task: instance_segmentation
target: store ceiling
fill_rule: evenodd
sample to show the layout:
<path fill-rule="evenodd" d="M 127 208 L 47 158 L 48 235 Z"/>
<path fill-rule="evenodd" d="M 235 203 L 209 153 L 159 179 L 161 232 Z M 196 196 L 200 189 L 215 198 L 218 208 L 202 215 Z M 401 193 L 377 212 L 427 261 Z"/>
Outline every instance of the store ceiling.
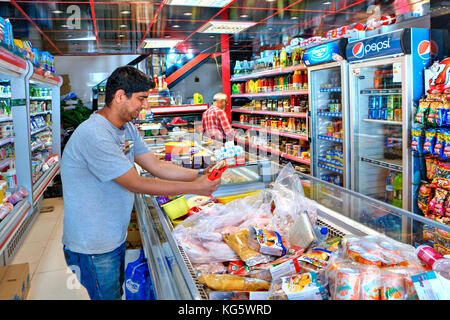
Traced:
<path fill-rule="evenodd" d="M 33 46 L 56 55 L 74 55 L 139 54 L 152 52 L 164 52 L 160 49 L 145 49 L 139 48 L 144 40 L 150 38 L 180 39 L 184 41 L 176 48 L 180 53 L 190 49 L 194 52 L 221 52 L 221 34 L 209 34 L 196 32 L 211 20 L 227 20 L 254 21 L 256 25 L 235 35 L 224 35 L 225 39 L 229 38 L 230 50 L 239 51 L 263 44 L 273 45 L 281 42 L 283 37 L 323 35 L 328 30 L 355 22 L 367 22 L 369 5 L 380 5 L 382 15 L 395 14 L 412 11 L 416 6 L 425 0 L 247 0 L 234 0 L 222 8 L 216 8 L 168 5 L 166 0 L 137 1 L 77 0 L 60 1 L 0 0 L 0 17 L 9 18 L 13 26 L 14 37 L 24 40 L 30 40 Z"/>

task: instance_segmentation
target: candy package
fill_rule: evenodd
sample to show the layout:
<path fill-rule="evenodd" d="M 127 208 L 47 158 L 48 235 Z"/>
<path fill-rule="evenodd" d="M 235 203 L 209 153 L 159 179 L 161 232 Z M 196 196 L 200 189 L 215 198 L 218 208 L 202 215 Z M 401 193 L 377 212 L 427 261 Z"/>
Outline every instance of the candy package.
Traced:
<path fill-rule="evenodd" d="M 310 272 L 308 273 L 298 274 L 280 278 L 272 282 L 269 292 L 269 299 L 272 300 L 328 300 L 328 296 L 324 286 L 320 283 L 317 272 Z"/>
<path fill-rule="evenodd" d="M 426 124 L 426 120 L 428 115 L 429 108 L 431 101 L 425 100 L 426 99 L 422 99 L 419 101 L 419 105 L 416 113 L 415 120 L 418 123 L 422 124 Z"/>
<path fill-rule="evenodd" d="M 437 156 L 440 157 L 442 156 L 444 149 L 445 142 L 444 138 L 444 134 L 441 130 L 437 130 L 436 135 L 435 145 L 434 146 L 433 151 L 432 153 Z"/>
<path fill-rule="evenodd" d="M 434 129 L 428 129 L 426 130 L 425 131 L 425 138 L 423 148 L 423 153 L 426 154 L 432 154 L 434 147 L 436 134 L 436 130 Z"/>
<path fill-rule="evenodd" d="M 423 148 L 423 137 L 421 128 L 413 128 L 411 129 L 412 139 L 411 146 L 412 150 L 417 152 L 421 152 Z"/>
<path fill-rule="evenodd" d="M 242 277 L 241 276 L 224 274 L 202 274 L 197 278 L 201 284 L 205 285 L 211 289 L 219 291 L 267 291 L 270 287 L 270 283 L 266 281 L 258 279 Z"/>
<path fill-rule="evenodd" d="M 450 160 L 450 131 L 446 130 L 444 131 L 443 132 L 444 138 L 444 142 L 445 142 L 443 151 L 441 155 L 441 158 L 445 160 Z"/>
<path fill-rule="evenodd" d="M 436 169 L 434 177 L 432 181 L 433 188 L 434 187 L 448 189 L 450 189 L 450 163 L 440 162 L 439 162 Z"/>
<path fill-rule="evenodd" d="M 421 211 L 425 214 L 427 214 L 429 210 L 429 204 L 432 198 L 432 189 L 430 184 L 422 184 L 419 190 L 418 199 L 418 206 Z"/>
<path fill-rule="evenodd" d="M 436 188 L 435 195 L 433 199 L 431 200 L 430 205 L 430 210 L 432 210 L 433 214 L 441 216 L 445 215 L 444 214 L 444 207 L 446 198 L 448 194 L 448 191 L 440 188 Z"/>

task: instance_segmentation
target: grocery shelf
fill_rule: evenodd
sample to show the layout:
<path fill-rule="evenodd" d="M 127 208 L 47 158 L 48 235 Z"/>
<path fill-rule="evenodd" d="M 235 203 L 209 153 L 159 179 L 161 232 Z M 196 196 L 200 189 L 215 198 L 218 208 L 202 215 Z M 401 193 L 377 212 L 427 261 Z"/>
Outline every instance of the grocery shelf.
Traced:
<path fill-rule="evenodd" d="M 33 184 L 33 204 L 37 203 L 40 197 L 46 189 L 47 187 L 59 171 L 60 169 L 60 164 L 61 163 L 57 162 L 56 163 L 52 165 L 52 167 L 47 170 L 37 181 L 37 182 Z"/>
<path fill-rule="evenodd" d="M 51 110 L 46 110 L 48 111 L 44 111 L 32 113 L 31 112 L 30 116 L 34 116 L 43 115 L 50 114 L 51 112 Z"/>
<path fill-rule="evenodd" d="M 34 135 L 43 131 L 44 131 L 50 127 L 48 126 L 47 126 L 40 128 L 36 129 L 31 132 L 31 135 Z"/>
<path fill-rule="evenodd" d="M 38 68 L 34 67 L 34 71 L 30 79 L 30 82 L 40 85 L 47 85 L 53 87 L 58 87 L 62 81 L 59 77 L 54 74 L 53 74 L 48 71 Z"/>
<path fill-rule="evenodd" d="M 9 143 L 13 143 L 14 142 L 14 138 L 12 137 L 8 137 L 6 138 L 0 139 L 0 146 L 2 146 Z"/>
<path fill-rule="evenodd" d="M 321 168 L 326 169 L 330 171 L 336 172 L 337 173 L 342 174 L 344 173 L 343 170 L 332 167 L 320 162 L 318 162 L 318 166 Z"/>
<path fill-rule="evenodd" d="M 309 93 L 308 90 L 287 90 L 283 91 L 266 92 L 247 94 L 248 93 L 242 94 L 237 94 L 231 95 L 231 98 L 245 98 L 266 97 L 284 96 L 299 95 L 306 95 Z"/>
<path fill-rule="evenodd" d="M 273 68 L 265 70 L 250 73 L 239 75 L 235 75 L 230 78 L 231 81 L 242 81 L 255 78 L 271 76 L 288 73 L 293 72 L 299 70 L 306 70 L 306 66 L 302 64 L 301 65 L 297 65 L 288 67 L 280 68 Z"/>
<path fill-rule="evenodd" d="M 341 88 L 322 88 L 318 90 L 321 92 L 341 92 Z"/>
<path fill-rule="evenodd" d="M 342 118 L 342 113 L 330 112 L 317 112 L 317 115 L 320 116 L 331 117 Z"/>
<path fill-rule="evenodd" d="M 29 203 L 27 197 L 17 203 L 14 207 L 12 211 L 0 222 L 0 252 L 4 251 L 10 241 L 9 240 L 13 237 L 22 221 L 25 219 L 31 207 L 30 203 Z"/>
<path fill-rule="evenodd" d="M 11 121 L 12 123 L 13 119 L 12 117 L 0 117 L 0 122 L 9 122 Z"/>
<path fill-rule="evenodd" d="M 402 122 L 400 121 L 390 121 L 386 120 L 368 119 L 363 119 L 361 120 L 365 122 L 376 123 L 390 125 L 397 125 L 401 126 L 402 124 Z"/>
<path fill-rule="evenodd" d="M 376 159 L 365 157 L 361 157 L 361 161 L 377 166 L 387 169 L 401 172 L 403 171 L 402 166 L 402 160 L 397 160 L 387 159 L 381 158 L 383 159 Z"/>
<path fill-rule="evenodd" d="M 8 159 L 1 160 L 0 163 L 0 170 L 2 170 L 10 164 L 10 158 L 6 158 Z"/>
<path fill-rule="evenodd" d="M 329 142 L 343 143 L 343 139 L 339 138 L 332 137 L 320 135 L 317 138 L 320 140 L 331 141 Z"/>
<path fill-rule="evenodd" d="M 169 106 L 151 107 L 151 111 L 155 114 L 169 113 L 190 112 L 201 111 L 205 111 L 209 108 L 208 104 L 194 104 L 190 105 L 177 105 Z"/>
<path fill-rule="evenodd" d="M 48 101 L 52 100 L 52 97 L 48 96 L 50 97 L 30 97 L 30 100 L 32 101 L 41 100 L 39 101 L 45 100 L 43 101 Z"/>
<path fill-rule="evenodd" d="M 367 95 L 387 95 L 402 94 L 402 93 L 401 89 L 365 89 L 360 91 L 360 94 Z"/>
<path fill-rule="evenodd" d="M 5 48 L 0 45 L 0 72 L 11 76 L 18 77 L 25 74 L 27 68 L 27 64 L 26 60 L 14 54 Z"/>
<path fill-rule="evenodd" d="M 261 115 L 271 115 L 285 117 L 307 118 L 307 114 L 306 112 L 302 113 L 286 112 L 264 111 L 260 110 L 252 110 L 240 108 L 236 108 L 231 110 L 232 112 L 239 113 L 243 113 Z"/>
<path fill-rule="evenodd" d="M 281 157 L 301 163 L 303 164 L 310 165 L 311 163 L 309 159 L 305 159 L 281 152 L 281 151 L 273 149 L 259 145 L 252 144 L 247 141 L 242 140 L 235 137 L 235 141 L 238 143 L 244 144 L 251 147 L 264 151 L 281 156 Z"/>
<path fill-rule="evenodd" d="M 10 99 L 11 97 L 11 95 L 9 94 L 1 93 L 0 95 L 0 99 Z"/>
<path fill-rule="evenodd" d="M 243 125 L 239 123 L 234 123 L 233 121 L 232 125 L 233 127 L 245 129 L 250 129 L 271 134 L 297 139 L 305 141 L 308 141 L 308 137 L 305 135 L 276 130 L 272 130 L 260 127 L 260 126 L 247 125 Z"/>
<path fill-rule="evenodd" d="M 39 143 L 33 147 L 31 149 L 32 153 L 33 152 L 43 146 L 45 145 L 43 144 L 45 143 L 41 142 Z"/>

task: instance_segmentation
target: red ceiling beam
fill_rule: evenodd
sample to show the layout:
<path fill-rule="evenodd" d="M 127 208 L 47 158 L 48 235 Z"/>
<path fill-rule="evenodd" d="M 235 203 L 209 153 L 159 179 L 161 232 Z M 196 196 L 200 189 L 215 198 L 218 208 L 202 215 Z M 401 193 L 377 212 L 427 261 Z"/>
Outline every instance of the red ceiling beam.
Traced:
<path fill-rule="evenodd" d="M 97 52 L 100 52 L 99 39 L 98 35 L 97 24 L 96 20 L 94 4 L 93 0 L 89 0 L 91 11 L 93 21 L 94 31 L 96 38 Z"/>
<path fill-rule="evenodd" d="M 152 26 L 155 22 L 157 18 L 157 17 L 161 11 L 163 7 L 167 1 L 168 0 L 163 0 L 163 1 L 160 5 L 152 20 L 147 29 L 142 39 L 136 49 L 136 53 L 141 46 L 146 37 L 150 30 Z"/>
<path fill-rule="evenodd" d="M 16 2 L 15 0 L 11 0 L 11 2 L 27 19 L 50 44 L 58 53 L 62 55 L 62 53 L 47 36 L 36 24 L 26 13 Z"/>
<path fill-rule="evenodd" d="M 179 69 L 170 75 L 166 80 L 167 84 L 169 85 L 184 74 L 196 66 L 204 60 L 209 57 L 210 57 L 210 53 L 203 53 L 197 55 L 187 63 L 184 65 Z"/>

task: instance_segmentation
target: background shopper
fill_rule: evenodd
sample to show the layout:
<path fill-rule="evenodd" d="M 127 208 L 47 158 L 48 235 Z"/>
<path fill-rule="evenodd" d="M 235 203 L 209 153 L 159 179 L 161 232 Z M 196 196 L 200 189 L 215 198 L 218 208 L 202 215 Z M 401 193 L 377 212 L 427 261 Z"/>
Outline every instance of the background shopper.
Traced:
<path fill-rule="evenodd" d="M 234 139 L 234 131 L 232 128 L 225 111 L 225 108 L 227 104 L 227 95 L 223 93 L 216 93 L 213 98 L 213 105 L 209 108 L 203 113 L 202 120 L 203 134 L 208 137 L 215 140 L 222 141 L 229 141 Z"/>

